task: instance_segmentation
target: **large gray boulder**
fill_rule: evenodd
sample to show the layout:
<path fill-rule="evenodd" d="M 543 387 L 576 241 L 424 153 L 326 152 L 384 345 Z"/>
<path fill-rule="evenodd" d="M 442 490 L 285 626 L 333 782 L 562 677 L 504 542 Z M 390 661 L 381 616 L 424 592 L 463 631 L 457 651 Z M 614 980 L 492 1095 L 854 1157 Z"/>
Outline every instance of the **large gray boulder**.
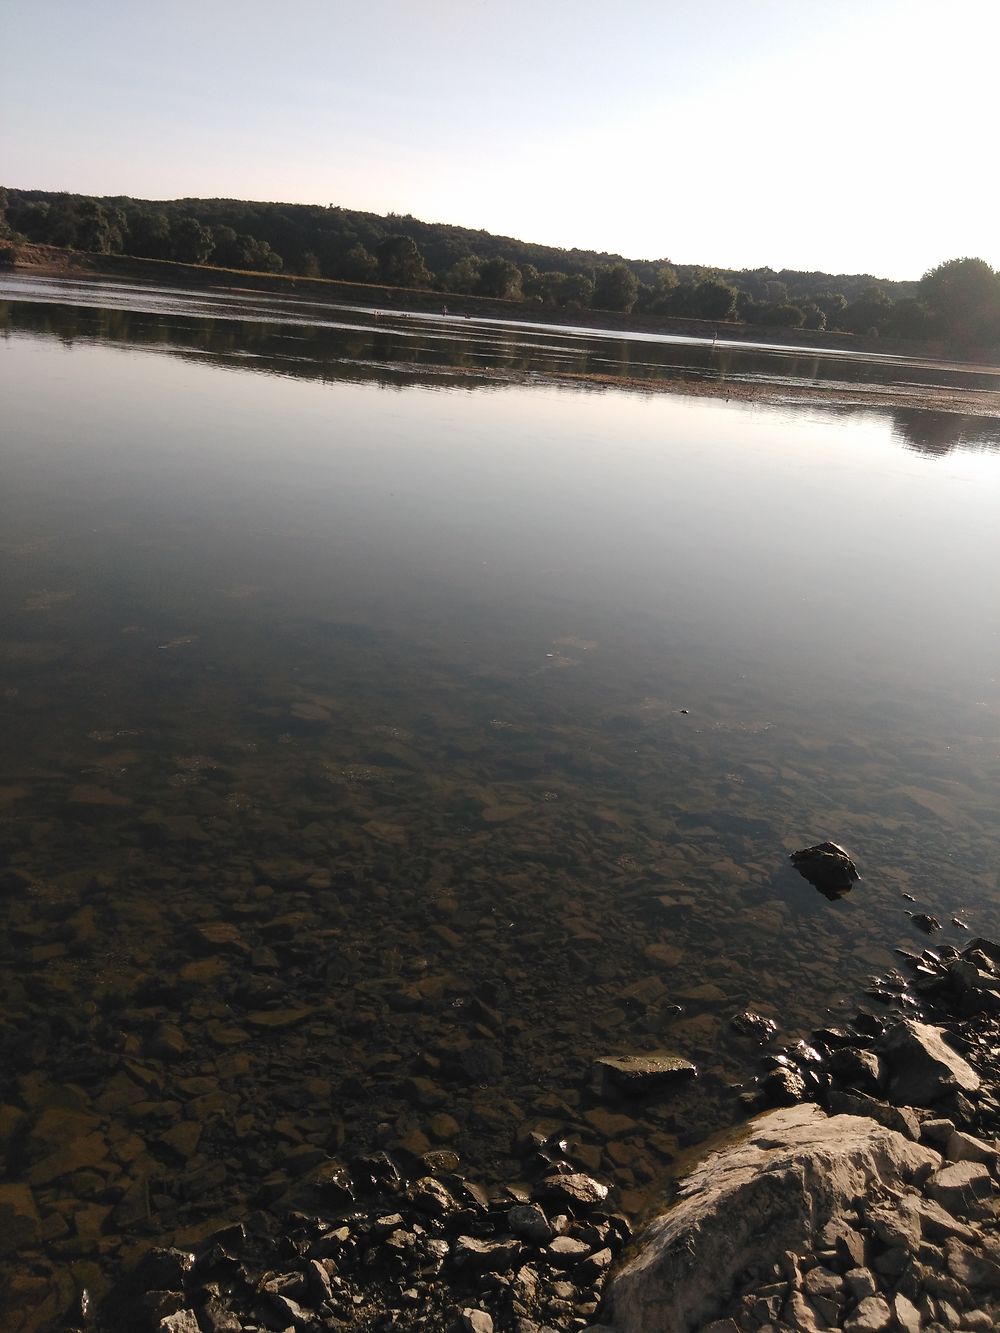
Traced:
<path fill-rule="evenodd" d="M 898 1023 L 887 1031 L 878 1044 L 878 1050 L 888 1064 L 891 1075 L 890 1089 L 893 1102 L 901 1105 L 929 1107 L 953 1093 L 974 1094 L 980 1089 L 980 1078 L 973 1069 L 945 1040 L 944 1029 L 908 1020 Z"/>
<path fill-rule="evenodd" d="M 943 1165 L 939 1153 L 865 1117 L 850 1115 L 829 1116 L 811 1104 L 768 1112 L 750 1123 L 746 1137 L 710 1156 L 683 1181 L 679 1201 L 640 1236 L 638 1253 L 619 1273 L 609 1289 L 614 1326 L 618 1333 L 691 1333 L 722 1313 L 737 1274 L 787 1251 L 800 1252 L 813 1245 L 820 1231 L 881 1185 L 898 1190 L 918 1173 L 925 1175 Z"/>

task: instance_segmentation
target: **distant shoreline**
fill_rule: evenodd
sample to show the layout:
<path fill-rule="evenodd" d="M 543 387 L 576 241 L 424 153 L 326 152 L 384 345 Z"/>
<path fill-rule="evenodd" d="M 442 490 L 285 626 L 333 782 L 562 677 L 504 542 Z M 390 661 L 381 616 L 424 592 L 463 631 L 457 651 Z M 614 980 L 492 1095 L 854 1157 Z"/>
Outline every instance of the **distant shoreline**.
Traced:
<path fill-rule="evenodd" d="M 339 280 L 257 272 L 109 254 L 103 255 L 32 243 L 17 243 L 15 271 L 52 276 L 130 279 L 170 285 L 184 284 L 228 290 L 333 298 L 342 303 L 439 314 L 445 305 L 452 314 L 569 326 L 577 325 L 611 331 L 633 331 L 745 342 L 776 342 L 808 351 L 823 349 L 921 357 L 958 359 L 943 342 L 880 339 L 836 331 L 787 328 L 639 313 L 622 313 L 591 308 L 577 309 L 424 289 L 390 287 L 380 283 L 354 283 Z M 980 359 L 963 354 L 962 359 L 992 364 L 984 353 Z"/>
<path fill-rule="evenodd" d="M 14 273 L 26 276 L 141 282 L 166 287 L 186 286 L 233 294 L 252 292 L 277 296 L 334 301 L 340 304 L 390 312 L 463 315 L 473 318 L 624 333 L 643 333 L 751 344 L 764 343 L 816 355 L 850 352 L 856 355 L 917 357 L 924 361 L 947 358 L 945 349 L 936 344 L 895 342 L 826 331 L 764 328 L 750 325 L 591 310 L 571 310 L 441 292 L 249 272 L 111 255 L 98 255 L 48 246 L 19 244 Z M 512 383 L 546 381 L 599 388 L 612 387 L 644 392 L 666 392 L 776 406 L 791 401 L 821 405 L 912 409 L 1000 419 L 1000 374 L 996 390 L 918 384 L 878 385 L 783 380 L 775 384 L 718 378 L 693 381 L 680 376 L 651 379 L 603 373 L 506 371 L 449 367 L 451 373 Z M 964 361 L 974 373 L 978 363 Z"/>

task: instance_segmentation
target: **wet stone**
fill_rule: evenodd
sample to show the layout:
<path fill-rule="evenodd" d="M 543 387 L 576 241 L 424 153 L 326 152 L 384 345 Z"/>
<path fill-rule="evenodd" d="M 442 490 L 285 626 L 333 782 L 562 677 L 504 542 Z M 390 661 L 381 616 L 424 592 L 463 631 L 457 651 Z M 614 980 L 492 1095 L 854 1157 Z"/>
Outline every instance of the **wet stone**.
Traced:
<path fill-rule="evenodd" d="M 536 1203 L 514 1207 L 507 1212 L 507 1224 L 513 1233 L 539 1245 L 545 1245 L 553 1236 L 552 1228 L 542 1209 Z"/>
<path fill-rule="evenodd" d="M 840 898 L 850 891 L 860 877 L 855 864 L 844 848 L 834 842 L 823 842 L 792 853 L 789 858 L 792 864 L 813 886 L 830 899 Z"/>
<path fill-rule="evenodd" d="M 605 1083 L 629 1095 L 643 1095 L 693 1077 L 697 1074 L 697 1067 L 684 1057 L 668 1052 L 600 1057 L 595 1062 L 595 1068 Z"/>
<path fill-rule="evenodd" d="M 571 1268 L 590 1254 L 590 1247 L 584 1242 L 570 1236 L 558 1236 L 548 1246 L 546 1252 L 550 1261 L 554 1266 L 562 1268 Z"/>
<path fill-rule="evenodd" d="M 475 1237 L 460 1236 L 455 1243 L 453 1251 L 455 1263 L 475 1271 L 506 1272 L 515 1266 L 522 1249 L 521 1244 L 516 1240 L 483 1240 Z"/>
<path fill-rule="evenodd" d="M 582 1173 L 570 1173 L 548 1177 L 539 1188 L 540 1197 L 577 1208 L 593 1208 L 604 1202 L 609 1192 L 608 1187 Z"/>
<path fill-rule="evenodd" d="M 22 1247 L 35 1244 L 39 1237 L 41 1222 L 31 1189 L 25 1184 L 0 1184 L 0 1256 L 6 1256 L 15 1252 Z"/>

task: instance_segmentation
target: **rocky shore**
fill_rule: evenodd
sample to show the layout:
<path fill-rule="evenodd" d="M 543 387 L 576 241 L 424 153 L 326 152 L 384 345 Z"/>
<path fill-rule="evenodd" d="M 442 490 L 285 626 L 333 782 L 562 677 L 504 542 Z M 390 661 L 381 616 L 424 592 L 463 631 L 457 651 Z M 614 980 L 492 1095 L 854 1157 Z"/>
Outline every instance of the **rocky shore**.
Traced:
<path fill-rule="evenodd" d="M 559 1139 L 536 1141 L 537 1180 L 488 1194 L 460 1173 L 456 1154 L 440 1150 L 417 1157 L 380 1153 L 350 1162 L 329 1161 L 312 1174 L 278 1232 L 265 1214 L 252 1215 L 216 1234 L 197 1252 L 151 1250 L 99 1314 L 102 1327 L 165 1333 L 250 1333 L 254 1330 L 418 1329 L 481 1333 L 533 1333 L 566 1329 L 634 1333 L 804 1333 L 840 1327 L 852 1333 L 1000 1328 L 1000 1158 L 995 1137 L 1000 1127 L 1000 945 L 979 938 L 961 952 L 949 946 L 902 955 L 908 975 L 895 971 L 872 984 L 883 1011 L 860 1010 L 848 1025 L 821 1029 L 795 1047 L 764 1056 L 759 1079 L 743 1095 L 752 1118 L 682 1178 L 669 1210 L 633 1239 L 628 1221 L 608 1206 L 609 1186 L 566 1160 Z M 620 1065 L 603 1070 L 624 1096 L 647 1096 L 686 1072 L 667 1063 L 658 1069 Z"/>

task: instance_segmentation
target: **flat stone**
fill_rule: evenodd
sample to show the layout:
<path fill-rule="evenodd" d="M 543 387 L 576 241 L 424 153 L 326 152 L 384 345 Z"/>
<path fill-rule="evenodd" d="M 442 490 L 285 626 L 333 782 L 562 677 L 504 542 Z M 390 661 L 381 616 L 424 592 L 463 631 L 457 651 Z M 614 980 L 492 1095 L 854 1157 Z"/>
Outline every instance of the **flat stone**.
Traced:
<path fill-rule="evenodd" d="M 893 1312 L 901 1333 L 920 1333 L 922 1325 L 921 1317 L 917 1308 L 907 1296 L 900 1292 L 893 1297 Z"/>
<path fill-rule="evenodd" d="M 254 1011 L 247 1014 L 245 1021 L 250 1025 L 257 1028 L 273 1030 L 282 1030 L 296 1025 L 314 1016 L 316 1012 L 315 1008 L 303 1006 Z"/>
<path fill-rule="evenodd" d="M 459 1333 L 493 1333 L 494 1327 L 494 1322 L 491 1315 L 478 1308 L 467 1307 L 460 1310 L 457 1326 Z"/>
<path fill-rule="evenodd" d="M 563 1175 L 551 1176 L 544 1180 L 538 1190 L 540 1196 L 567 1205 L 586 1208 L 595 1207 L 604 1202 L 609 1192 L 609 1187 L 582 1173 L 568 1173 Z"/>
<path fill-rule="evenodd" d="M 601 1077 L 621 1091 L 632 1095 L 649 1092 L 681 1080 L 693 1077 L 697 1074 L 697 1067 L 684 1057 L 668 1052 L 600 1057 L 595 1062 L 595 1068 Z"/>
<path fill-rule="evenodd" d="M 993 1184 L 987 1167 L 979 1162 L 962 1161 L 946 1166 L 932 1175 L 927 1183 L 926 1192 L 947 1211 L 959 1214 L 966 1213 L 992 1192 Z"/>
<path fill-rule="evenodd" d="M 880 1295 L 873 1295 L 862 1300 L 854 1312 L 847 1317 L 843 1325 L 844 1333 L 881 1333 L 890 1326 L 893 1318 L 892 1312 L 886 1300 Z"/>
<path fill-rule="evenodd" d="M 976 1233 L 965 1224 L 955 1218 L 933 1199 L 919 1197 L 914 1200 L 914 1206 L 919 1216 L 922 1234 L 925 1239 L 933 1241 L 953 1236 L 965 1241 L 972 1241 Z"/>
<path fill-rule="evenodd" d="M 74 1140 L 57 1149 L 27 1170 L 27 1181 L 34 1186 L 45 1185 L 73 1172 L 100 1164 L 107 1158 L 108 1144 L 101 1133 L 93 1133 Z"/>
<path fill-rule="evenodd" d="M 184 1159 L 191 1157 L 197 1150 L 202 1131 L 202 1126 L 194 1121 L 183 1121 L 165 1132 L 161 1137 L 160 1141 Z"/>
<path fill-rule="evenodd" d="M 945 1149 L 945 1155 L 951 1162 L 972 1161 L 983 1163 L 992 1169 L 996 1166 L 1000 1155 L 995 1147 L 965 1132 L 956 1130 L 949 1136 Z"/>
<path fill-rule="evenodd" d="M 249 953 L 249 948 L 240 931 L 233 923 L 222 921 L 215 921 L 196 925 L 192 931 L 195 942 L 210 951 L 227 951 L 242 955 Z"/>
<path fill-rule="evenodd" d="M 981 1085 L 980 1078 L 968 1063 L 945 1042 L 943 1029 L 909 1020 L 890 1028 L 876 1047 L 886 1057 L 891 1073 L 891 1092 L 895 1101 L 903 1104 L 927 1107 L 956 1091 L 967 1093 L 977 1092 Z"/>
<path fill-rule="evenodd" d="M 944 1151 L 946 1144 L 955 1130 L 954 1122 L 946 1118 L 936 1118 L 922 1121 L 919 1140 L 933 1145 Z"/>
<path fill-rule="evenodd" d="M 874 1204 L 865 1208 L 865 1219 L 878 1240 L 885 1246 L 902 1246 L 916 1251 L 921 1241 L 921 1226 L 919 1214 L 904 1196 L 896 1206 L 890 1203 Z"/>
<path fill-rule="evenodd" d="M 802 1289 L 811 1298 L 818 1296 L 830 1297 L 835 1300 L 842 1297 L 843 1283 L 841 1276 L 827 1269 L 820 1265 L 808 1271 L 803 1278 Z"/>
<path fill-rule="evenodd" d="M 968 1246 L 956 1238 L 950 1238 L 945 1243 L 945 1248 L 948 1270 L 955 1279 L 970 1288 L 1000 1290 L 1000 1255 Z"/>
<path fill-rule="evenodd" d="M 24 1246 L 34 1245 L 39 1239 L 41 1222 L 31 1189 L 26 1183 L 0 1184 L 0 1258 L 12 1254 Z"/>
<path fill-rule="evenodd" d="M 478 1271 L 489 1272 L 505 1272 L 510 1270 L 516 1263 L 522 1251 L 522 1245 L 516 1240 L 483 1240 L 475 1237 L 463 1236 L 456 1241 L 453 1252 L 456 1263 Z"/>
<path fill-rule="evenodd" d="M 565 1235 L 556 1237 L 548 1246 L 547 1253 L 553 1266 L 561 1268 L 570 1268 L 590 1254 L 590 1248 L 584 1241 Z"/>

